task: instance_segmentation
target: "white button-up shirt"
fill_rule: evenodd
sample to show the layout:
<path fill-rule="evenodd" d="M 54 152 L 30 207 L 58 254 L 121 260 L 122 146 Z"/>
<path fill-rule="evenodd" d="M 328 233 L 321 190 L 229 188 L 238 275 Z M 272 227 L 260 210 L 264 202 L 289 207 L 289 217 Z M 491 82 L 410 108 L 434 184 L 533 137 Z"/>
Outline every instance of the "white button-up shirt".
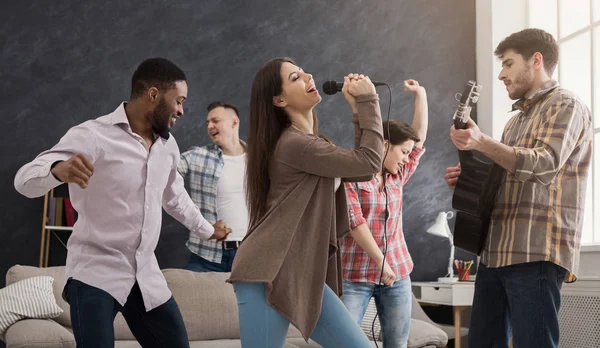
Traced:
<path fill-rule="evenodd" d="M 123 306 L 136 280 L 142 293 L 146 309 L 150 310 L 166 302 L 171 295 L 154 253 L 160 234 L 162 219 L 162 208 L 202 239 L 208 239 L 214 232 L 213 226 L 204 219 L 184 188 L 183 180 L 176 170 L 180 156 L 178 145 L 172 135 L 168 139 L 158 138 L 150 149 L 140 136 L 132 132 L 122 103 L 113 113 L 87 121 L 70 129 L 53 148 L 40 154 L 31 162 L 23 166 L 16 174 L 15 187 L 20 193 L 30 198 L 42 196 L 51 189 L 61 184 L 50 172 L 51 165 L 56 161 L 66 160 L 77 153 L 85 155 L 94 165 L 94 171 L 87 188 L 82 190 L 77 184 L 68 184 L 73 207 L 80 214 L 68 243 L 68 254 L 66 264 L 66 275 L 108 292 Z"/>

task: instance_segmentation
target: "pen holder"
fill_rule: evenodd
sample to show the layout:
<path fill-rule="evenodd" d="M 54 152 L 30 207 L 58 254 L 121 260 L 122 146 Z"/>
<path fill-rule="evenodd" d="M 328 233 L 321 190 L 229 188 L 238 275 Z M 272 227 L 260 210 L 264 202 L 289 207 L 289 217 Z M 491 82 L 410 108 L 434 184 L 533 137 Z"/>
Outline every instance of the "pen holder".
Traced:
<path fill-rule="evenodd" d="M 469 261 L 455 260 L 455 264 L 458 274 L 458 280 L 461 281 L 468 281 L 469 279 L 470 273 L 470 269 L 473 263 L 473 261 Z"/>
<path fill-rule="evenodd" d="M 458 275 L 459 281 L 467 281 L 469 280 L 470 270 L 468 269 L 459 269 L 458 271 Z"/>

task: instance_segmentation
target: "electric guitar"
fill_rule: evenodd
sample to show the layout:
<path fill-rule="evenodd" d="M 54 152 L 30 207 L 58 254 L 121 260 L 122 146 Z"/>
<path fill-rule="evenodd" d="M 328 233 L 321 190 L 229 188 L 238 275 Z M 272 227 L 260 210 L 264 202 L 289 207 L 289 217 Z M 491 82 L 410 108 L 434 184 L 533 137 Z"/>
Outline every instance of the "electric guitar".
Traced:
<path fill-rule="evenodd" d="M 504 169 L 496 164 L 484 161 L 476 157 L 473 151 L 459 151 L 459 159 L 461 167 L 461 172 L 454 190 L 452 205 L 457 212 L 454 230 L 454 242 L 455 246 L 473 254 L 480 255 L 487 237 L 495 198 L 499 185 L 504 174 Z M 462 94 L 457 94 L 458 106 L 453 117 L 454 124 L 456 129 L 465 129 L 470 116 L 471 106 L 477 102 L 482 88 L 473 81 L 468 81 Z"/>

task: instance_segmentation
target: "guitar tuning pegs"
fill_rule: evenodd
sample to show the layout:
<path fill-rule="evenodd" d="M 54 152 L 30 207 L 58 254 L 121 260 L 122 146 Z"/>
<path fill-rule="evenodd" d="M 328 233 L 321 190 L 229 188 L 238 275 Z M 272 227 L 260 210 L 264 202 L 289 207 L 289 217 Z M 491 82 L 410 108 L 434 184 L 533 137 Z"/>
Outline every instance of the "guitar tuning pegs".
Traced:
<path fill-rule="evenodd" d="M 479 93 L 480 91 L 481 93 L 482 87 L 481 85 L 480 85 L 476 85 L 475 87 L 475 91 Z"/>
<path fill-rule="evenodd" d="M 477 103 L 478 101 L 478 96 L 475 96 L 471 97 L 472 104 L 473 103 Z"/>

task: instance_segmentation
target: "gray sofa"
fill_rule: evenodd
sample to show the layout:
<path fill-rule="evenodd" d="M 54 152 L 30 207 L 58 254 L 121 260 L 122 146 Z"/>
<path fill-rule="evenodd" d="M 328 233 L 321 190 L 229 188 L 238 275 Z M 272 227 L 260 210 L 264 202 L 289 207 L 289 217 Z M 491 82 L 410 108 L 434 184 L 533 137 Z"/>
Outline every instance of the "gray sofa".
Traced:
<path fill-rule="evenodd" d="M 237 305 L 233 287 L 225 281 L 229 275 L 222 273 L 196 273 L 180 269 L 164 269 L 163 273 L 172 292 L 181 310 L 192 348 L 236 348 L 241 347 L 239 336 Z M 35 347 L 54 348 L 76 347 L 72 331 L 68 304 L 62 300 L 61 295 L 64 278 L 64 267 L 41 268 L 28 266 L 15 265 L 9 269 L 6 275 L 6 285 L 31 277 L 45 275 L 54 277 L 54 293 L 57 303 L 64 311 L 60 316 L 48 320 L 29 319 L 21 320 L 9 327 L 2 338 L 8 348 L 31 348 Z M 425 348 L 444 347 L 447 342 L 447 335 L 433 324 L 413 318 L 410 336 L 409 348 Z M 115 348 L 139 347 L 120 312 L 115 321 Z M 321 347 L 313 341 L 305 342 L 297 329 L 290 325 L 286 348 L 303 347 Z"/>

